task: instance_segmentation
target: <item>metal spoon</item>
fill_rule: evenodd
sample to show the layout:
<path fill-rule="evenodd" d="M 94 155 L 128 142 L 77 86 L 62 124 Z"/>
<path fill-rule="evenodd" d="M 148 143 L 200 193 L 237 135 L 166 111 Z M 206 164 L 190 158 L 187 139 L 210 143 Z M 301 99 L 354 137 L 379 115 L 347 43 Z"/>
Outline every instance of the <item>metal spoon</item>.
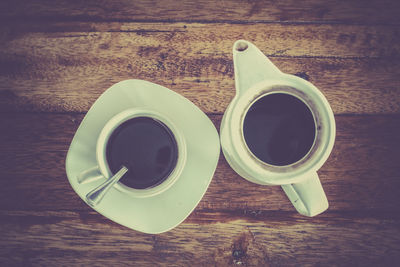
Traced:
<path fill-rule="evenodd" d="M 91 191 L 86 195 L 86 199 L 89 205 L 93 207 L 100 203 L 100 202 L 104 196 L 113 185 L 120 180 L 123 176 L 128 170 L 125 166 L 121 166 L 123 167 L 113 176 L 97 187 Z"/>

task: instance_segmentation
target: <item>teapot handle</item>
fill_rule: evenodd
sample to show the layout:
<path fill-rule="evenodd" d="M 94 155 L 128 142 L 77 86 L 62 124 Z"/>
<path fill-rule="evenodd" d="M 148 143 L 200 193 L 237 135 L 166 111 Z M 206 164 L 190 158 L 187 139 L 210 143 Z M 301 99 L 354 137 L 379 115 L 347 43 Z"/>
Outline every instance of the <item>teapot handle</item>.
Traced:
<path fill-rule="evenodd" d="M 286 194 L 293 205 L 300 214 L 311 217 L 319 214 L 328 209 L 329 204 L 325 193 L 317 173 L 313 171 L 306 180 L 295 184 L 282 185 L 282 188 Z"/>
<path fill-rule="evenodd" d="M 265 80 L 278 78 L 282 73 L 256 46 L 249 42 L 244 40 L 239 40 L 234 43 L 233 49 L 233 56 L 234 66 L 235 80 L 236 94 L 238 95 L 243 94 L 246 90 L 250 88 L 254 85 Z"/>

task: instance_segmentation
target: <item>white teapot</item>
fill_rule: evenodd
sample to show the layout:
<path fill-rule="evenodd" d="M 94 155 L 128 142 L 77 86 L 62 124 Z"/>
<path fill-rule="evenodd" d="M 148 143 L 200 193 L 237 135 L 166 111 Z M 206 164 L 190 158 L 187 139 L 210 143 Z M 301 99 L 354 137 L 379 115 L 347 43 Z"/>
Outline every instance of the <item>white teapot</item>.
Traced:
<path fill-rule="evenodd" d="M 333 148 L 336 130 L 333 112 L 327 100 L 319 90 L 309 82 L 296 76 L 283 73 L 253 44 L 244 40 L 238 40 L 233 47 L 233 54 L 235 78 L 236 94 L 225 112 L 221 125 L 220 134 L 222 149 L 226 159 L 230 165 L 240 176 L 254 183 L 266 185 L 281 185 L 284 191 L 298 212 L 307 216 L 314 216 L 328 209 L 328 201 L 320 182 L 317 171 L 325 162 Z M 247 121 L 250 116 L 253 123 Z M 249 132 L 248 127 L 254 128 Z M 252 115 L 257 111 L 259 115 Z"/>

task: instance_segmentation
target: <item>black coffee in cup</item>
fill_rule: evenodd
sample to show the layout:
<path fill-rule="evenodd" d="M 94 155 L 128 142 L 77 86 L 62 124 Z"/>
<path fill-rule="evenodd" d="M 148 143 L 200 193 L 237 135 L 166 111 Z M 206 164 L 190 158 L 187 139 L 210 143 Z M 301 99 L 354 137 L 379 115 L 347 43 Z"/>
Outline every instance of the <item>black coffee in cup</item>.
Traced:
<path fill-rule="evenodd" d="M 296 97 L 283 93 L 276 93 L 266 95 L 257 100 L 249 109 L 245 117 L 243 125 L 243 131 L 245 142 L 252 153 L 260 160 L 268 164 L 279 166 L 289 165 L 298 161 L 304 157 L 310 150 L 314 142 L 316 131 L 315 123 L 312 113 L 306 104 Z"/>
<path fill-rule="evenodd" d="M 119 182 L 129 187 L 137 189 L 143 189 L 153 187 L 161 183 L 169 177 L 176 165 L 178 157 L 178 150 L 177 143 L 171 130 L 163 123 L 155 119 L 148 117 L 138 117 L 127 120 L 114 130 L 109 139 L 106 148 L 106 160 L 113 175 L 120 170 L 121 166 L 127 166 L 128 172 L 123 176 Z"/>

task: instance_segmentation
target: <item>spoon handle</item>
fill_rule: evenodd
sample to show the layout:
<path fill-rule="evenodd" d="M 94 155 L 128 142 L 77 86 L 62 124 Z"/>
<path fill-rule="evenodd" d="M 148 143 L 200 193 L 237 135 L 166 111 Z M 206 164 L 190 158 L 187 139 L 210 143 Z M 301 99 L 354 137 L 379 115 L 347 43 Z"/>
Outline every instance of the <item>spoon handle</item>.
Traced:
<path fill-rule="evenodd" d="M 116 174 L 97 187 L 91 191 L 86 195 L 86 199 L 88 204 L 93 207 L 100 203 L 100 202 L 104 196 L 113 185 L 120 180 L 123 176 L 128 170 L 124 165 Z"/>

